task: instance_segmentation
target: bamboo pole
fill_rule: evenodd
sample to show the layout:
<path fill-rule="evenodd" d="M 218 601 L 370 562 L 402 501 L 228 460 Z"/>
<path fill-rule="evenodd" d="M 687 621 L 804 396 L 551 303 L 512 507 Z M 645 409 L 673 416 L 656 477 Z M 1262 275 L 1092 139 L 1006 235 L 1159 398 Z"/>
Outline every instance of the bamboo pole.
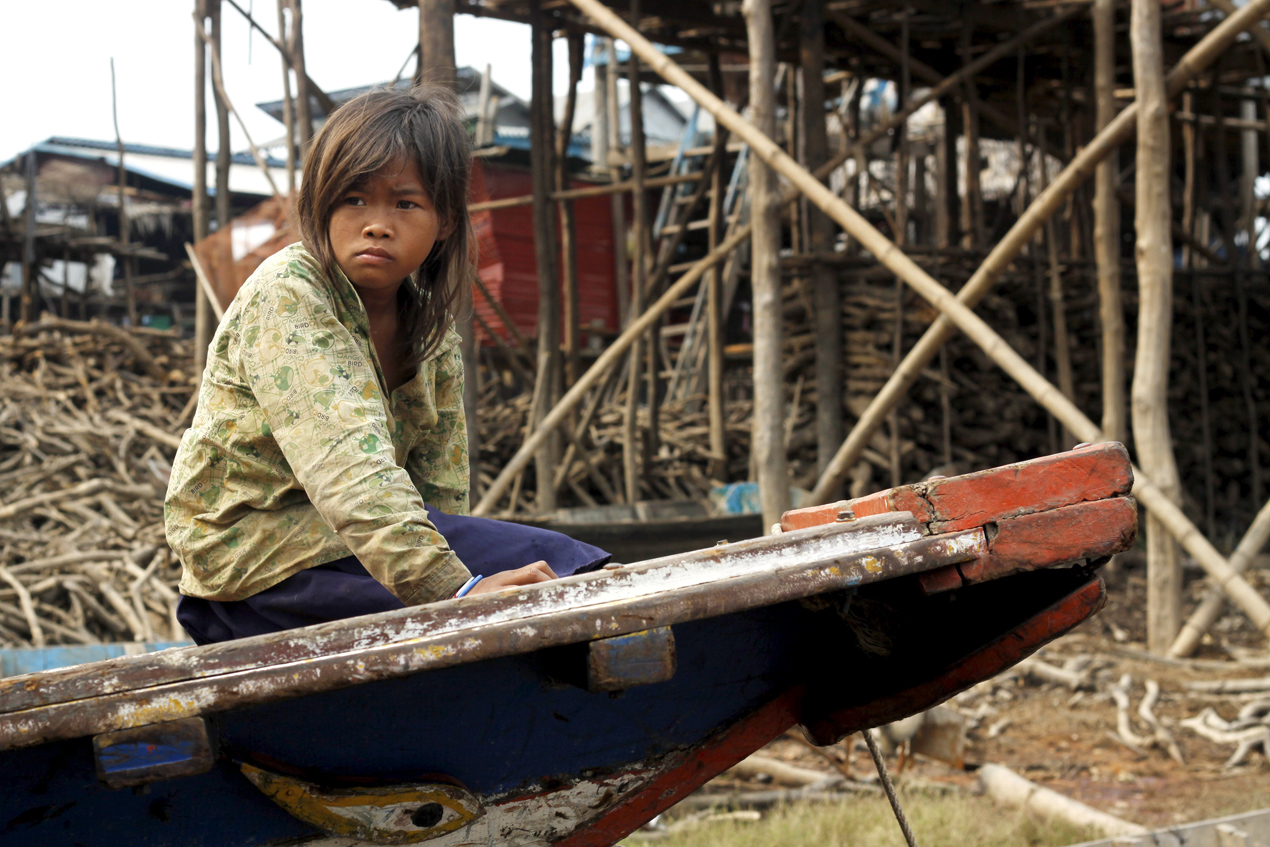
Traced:
<path fill-rule="evenodd" d="M 889 270 L 902 278 L 982 349 L 1043 407 L 1085 442 L 1104 441 L 1102 431 L 1034 369 L 970 308 L 915 264 L 854 210 L 794 162 L 778 145 L 716 97 L 597 0 L 569 0 L 603 29 L 624 40 L 669 83 L 678 86 L 749 146 L 753 154 L 761 157 L 856 239 Z M 1270 605 L 1241 577 L 1192 524 L 1182 511 L 1143 473 L 1135 468 L 1134 494 L 1178 539 L 1212 577 L 1247 614 L 1260 631 L 1270 635 Z M 1196 70 L 1194 52 L 1201 49 L 1219 54 L 1242 29 L 1250 26 L 1270 11 L 1270 0 L 1251 0 L 1240 12 L 1224 21 L 1182 61 L 1190 74 Z M 1186 74 L 1175 69 L 1168 82 L 1184 86 Z M 1127 109 L 1120 116 L 1133 115 L 1135 120 L 1137 109 Z"/>
<path fill-rule="evenodd" d="M 533 363 L 534 358 L 527 339 L 499 301 L 491 293 L 483 280 L 477 275 L 474 279 L 476 289 L 491 307 L 510 336 L 514 341 L 517 349 L 524 357 L 526 362 Z"/>
<path fill-rule="evenodd" d="M 211 22 L 211 34 L 209 39 L 201 21 L 196 23 L 196 34 L 207 42 L 211 60 L 214 100 L 217 120 L 218 146 L 215 171 L 216 177 L 215 202 L 217 229 L 228 227 L 232 216 L 232 209 L 229 176 L 232 156 L 228 109 L 223 90 L 215 86 L 216 75 L 215 70 L 218 66 L 221 49 L 222 20 L 221 15 L 221 0 L 208 0 L 208 11 Z"/>
<path fill-rule="evenodd" d="M 842 12 L 829 12 L 829 17 L 842 28 L 864 40 L 867 44 L 902 65 L 908 65 L 912 73 L 931 83 L 932 87 L 919 96 L 908 101 L 890 117 L 873 128 L 855 143 L 857 147 L 866 148 L 906 122 L 908 118 L 925 105 L 942 97 L 957 88 L 965 85 L 968 80 L 981 71 L 1012 54 L 1038 36 L 1073 18 L 1081 10 L 1077 8 L 1064 11 L 1037 22 L 1015 36 L 995 46 L 978 58 L 967 63 L 950 75 L 943 77 L 936 71 L 858 24 Z M 1017 122 L 1008 119 L 984 103 L 976 103 L 976 110 L 986 116 L 996 116 L 994 123 L 1007 123 L 1011 129 Z"/>
<path fill-rule="evenodd" d="M 1190 656 L 1198 646 L 1202 637 L 1219 618 L 1226 602 L 1226 594 L 1219 588 L 1211 586 L 1197 608 L 1187 620 L 1168 651 L 1169 656 L 1177 658 Z M 1229 560 L 1232 570 L 1238 573 L 1244 572 L 1270 539 L 1270 501 L 1260 510 Z"/>
<path fill-rule="evenodd" d="M 1137 105 L 1130 104 L 1067 165 L 999 241 L 958 294 L 957 299 L 971 308 L 982 299 L 1043 225 L 1093 172 L 1096 165 L 1134 134 L 1136 127 Z M 862 414 L 811 493 L 812 502 L 826 502 L 829 490 L 837 488 L 861 456 L 873 434 L 895 404 L 899 402 L 933 359 L 940 348 L 954 333 L 954 325 L 947 316 L 940 316 L 924 334 Z M 1270 0 L 1252 0 L 1237 14 L 1226 19 L 1183 56 L 1167 78 L 1169 97 L 1177 96 L 1205 68 L 1214 62 L 1244 29 L 1261 20 L 1270 9 Z"/>
<path fill-rule="evenodd" d="M 789 507 L 787 458 L 782 435 L 784 423 L 784 389 L 781 361 L 782 300 L 779 261 L 780 238 L 779 191 L 776 174 L 763 156 L 750 156 L 749 167 L 752 232 L 751 282 L 753 305 L 753 402 L 751 448 L 756 463 L 764 527 L 772 526 Z M 742 11 L 746 21 L 750 63 L 750 123 L 745 123 L 775 148 L 776 118 L 774 97 L 775 41 L 770 0 L 743 0 Z"/>
<path fill-rule="evenodd" d="M 1119 167 L 1119 150 L 1112 150 L 1097 167 L 1095 178 L 1094 216 L 1095 220 L 1094 250 L 1098 279 L 1099 307 L 1102 342 L 1102 428 L 1112 440 L 1125 442 L 1127 433 L 1124 360 L 1125 356 L 1125 335 L 1120 273 L 1120 207 L 1116 196 Z M 1096 132 L 1101 133 L 1115 117 L 1115 0 L 1095 0 L 1092 9 L 1094 35 Z"/>
<path fill-rule="evenodd" d="M 531 2 L 532 74 L 531 119 L 531 164 L 534 196 L 533 213 L 538 279 L 538 371 L 531 429 L 542 428 L 544 418 L 558 396 L 560 354 L 560 296 L 557 265 L 559 250 L 556 234 L 556 215 L 549 198 L 554 178 L 553 158 L 555 143 L 553 124 L 552 69 L 552 33 L 538 0 Z M 551 484 L 560 454 L 559 435 L 552 430 L 543 449 L 539 450 L 535 460 L 537 482 L 535 508 L 540 514 L 556 509 L 555 491 Z"/>
<path fill-rule="evenodd" d="M 1263 51 L 1270 55 L 1270 32 L 1263 26 L 1257 25 L 1252 27 L 1248 30 L 1249 34 L 1262 46 Z M 1230 0 L 1207 0 L 1211 5 L 1221 11 L 1228 16 L 1234 14 L 1237 10 L 1236 5 Z"/>
<path fill-rule="evenodd" d="M 908 167 L 909 161 L 908 122 L 897 128 L 894 228 L 893 240 L 899 249 L 906 247 L 909 210 L 908 205 Z M 902 361 L 906 295 L 903 280 L 896 276 L 894 281 L 895 309 L 892 336 L 892 364 L 896 366 Z M 910 25 L 908 10 L 901 12 L 900 50 L 902 59 L 898 95 L 898 102 L 907 103 L 911 89 Z M 889 446 L 888 453 L 891 487 L 898 487 L 902 482 L 898 407 L 888 416 Z"/>
<path fill-rule="evenodd" d="M 621 194 L 633 192 L 635 188 L 635 181 L 620 181 L 607 184 L 553 191 L 549 198 L 554 201 L 562 201 Z M 494 199 L 471 204 L 468 208 L 470 212 L 502 209 L 533 204 L 533 194 L 520 196 Z M 646 179 L 644 188 L 650 189 L 700 181 L 702 177 L 697 172 L 679 175 L 671 175 Z"/>
<path fill-rule="evenodd" d="M 1045 223 L 1045 235 L 1049 282 L 1048 293 L 1054 339 L 1054 354 L 1058 386 L 1065 396 L 1074 401 L 1075 393 L 1069 334 L 1067 326 L 1065 300 L 1057 232 L 1053 217 Z M 1048 161 L 1042 156 L 1040 163 L 1040 189 L 1044 190 L 1048 182 Z M 1064 449 L 1071 447 L 1075 442 L 1070 433 L 1063 430 Z"/>
<path fill-rule="evenodd" d="M 821 471 L 827 466 L 843 436 L 843 404 L 844 380 L 840 284 L 833 270 L 823 263 L 816 263 L 811 270 L 812 299 L 814 304 L 815 358 L 817 467 Z M 802 129 L 805 166 L 812 171 L 828 158 L 828 144 L 825 118 L 824 53 L 824 0 L 805 0 L 800 25 L 800 61 L 803 77 Z M 833 225 L 822 213 L 811 211 L 808 221 L 809 239 L 808 248 L 811 253 L 831 252 L 833 248 Z"/>
<path fill-rule="evenodd" d="M 628 252 L 626 248 L 627 240 L 624 198 L 614 194 L 610 198 L 614 240 L 615 246 L 614 265 L 618 302 L 619 321 L 624 329 L 630 319 L 630 273 Z M 619 74 L 615 41 L 611 38 L 606 38 L 603 43 L 606 56 L 604 81 L 609 133 L 608 148 L 610 156 L 621 150 L 620 115 L 618 96 L 618 78 Z M 611 181 L 616 184 L 621 182 L 621 169 L 615 164 L 609 171 Z"/>
<path fill-rule="evenodd" d="M 24 165 L 25 198 L 23 247 L 22 252 L 22 286 L 20 300 L 19 320 L 24 325 L 29 324 L 33 316 L 33 302 L 38 271 L 35 243 L 36 222 L 38 195 L 36 159 L 36 153 L 32 150 L 26 154 Z"/>
<path fill-rule="evenodd" d="M 256 21 L 249 10 L 244 10 L 236 0 L 227 0 L 247 21 L 251 27 L 261 34 L 281 54 L 285 67 L 289 69 L 291 65 L 290 49 L 286 45 L 290 43 L 290 38 L 284 34 L 285 29 L 280 18 L 279 37 L 275 38 Z M 306 74 L 305 83 L 310 95 L 317 100 L 321 108 L 328 114 L 334 110 L 335 106 L 329 95 Z M 279 0 L 279 11 L 289 4 L 289 0 Z"/>
<path fill-rule="evenodd" d="M 725 399 L 723 387 L 724 375 L 724 327 L 722 275 L 718 265 L 712 265 L 708 271 L 707 288 L 707 384 L 709 438 L 711 457 L 708 472 L 715 479 L 725 483 L 727 470 Z M 724 160 L 726 149 L 726 133 L 716 125 L 712 158 L 714 166 L 711 176 L 711 190 L 708 223 L 708 248 L 711 253 L 716 251 L 723 236 L 723 202 L 726 183 Z M 724 88 L 719 56 L 712 52 L 708 58 L 708 73 L 711 90 L 722 99 Z"/>
<path fill-rule="evenodd" d="M 643 309 L 644 299 L 647 294 L 647 272 L 649 227 L 646 190 L 644 184 L 646 163 L 642 113 L 642 94 L 639 81 L 640 65 L 638 58 L 632 53 L 628 66 L 630 147 L 629 152 L 634 186 L 632 227 L 634 246 L 632 251 L 630 309 L 631 314 L 639 314 Z M 637 424 L 643 344 L 649 345 L 648 356 L 655 356 L 656 321 L 649 327 L 648 338 L 634 347 L 628 364 L 627 391 L 623 427 L 623 463 L 627 503 L 636 503 L 640 497 L 641 465 L 649 462 L 646 439 L 641 439 Z M 638 26 L 639 14 L 639 0 L 631 0 L 630 17 Z M 649 396 L 650 431 L 652 427 L 651 416 L 655 399 Z M 648 387 L 650 391 L 656 386 L 650 379 Z"/>
<path fill-rule="evenodd" d="M 303 159 L 313 135 L 313 123 L 310 84 L 306 69 L 303 36 L 303 19 L 302 0 L 287 0 L 292 11 L 289 47 L 290 53 L 290 63 L 296 74 L 296 87 L 297 119 L 299 127 L 298 139 L 301 161 Z M 316 90 L 316 86 L 311 87 Z"/>
<path fill-rule="evenodd" d="M 607 371 L 619 364 L 643 334 L 698 282 L 711 267 L 727 259 L 734 250 L 750 237 L 750 227 L 739 228 L 712 252 L 697 263 L 665 291 L 657 300 L 641 313 L 635 316 L 621 334 L 583 374 L 526 440 L 504 467 L 472 511 L 475 516 L 488 514 L 546 439 L 549 430 L 559 426 L 593 386 L 607 375 Z"/>
<path fill-rule="evenodd" d="M 218 322 L 223 318 L 224 311 L 220 304 L 212 285 L 194 250 L 193 245 L 187 242 L 184 246 L 185 251 L 195 273 L 198 290 L 209 302 L 211 308 Z"/>
<path fill-rule="evenodd" d="M 126 187 L 126 170 L 124 158 L 125 151 L 119 129 L 117 103 L 116 78 L 113 56 L 110 62 L 111 73 L 112 117 L 115 131 L 118 166 L 119 238 L 120 244 L 126 246 L 129 241 L 129 233 L 130 225 L 125 201 Z M 130 326 L 138 326 L 134 286 L 133 282 L 135 267 L 135 257 L 127 254 L 124 258 L 124 277 L 127 314 Z M 64 287 L 69 277 L 68 267 L 64 272 Z"/>
<path fill-rule="evenodd" d="M 284 45 L 287 40 L 286 0 L 277 0 L 277 11 L 279 39 L 273 42 L 281 54 L 283 84 L 282 117 L 285 132 L 286 162 L 288 197 L 294 197 L 296 185 L 296 129 L 295 106 L 292 95 L 290 61 Z"/>
<path fill-rule="evenodd" d="M 981 157 L 979 139 L 979 100 L 972 75 L 967 74 L 963 82 L 962 114 L 965 143 L 964 156 L 965 190 L 962 196 L 961 219 L 963 246 L 967 249 L 975 249 L 986 243 L 981 184 Z M 969 59 L 972 31 L 970 22 L 963 20 L 961 43 L 963 61 Z"/>
<path fill-rule="evenodd" d="M 579 302 L 577 256 L 577 225 L 575 208 L 571 201 L 559 202 L 561 242 L 561 260 L 564 286 L 563 307 L 563 336 L 564 382 L 568 386 L 576 380 L 579 367 Z M 582 73 L 584 41 L 582 34 L 569 34 L 568 39 L 569 63 L 569 79 L 563 120 L 557 132 L 555 187 L 558 192 L 566 189 L 568 184 L 567 159 L 577 101 L 577 87 Z"/>
<path fill-rule="evenodd" d="M 1168 418 L 1168 378 L 1173 305 L 1170 182 L 1170 137 L 1164 76 L 1160 5 L 1156 0 L 1132 0 L 1130 36 L 1138 111 L 1135 220 L 1139 292 L 1138 338 L 1131 395 L 1131 411 L 1136 451 L 1141 465 L 1170 500 L 1180 500 L 1180 480 L 1174 456 Z M 1177 545 L 1154 514 L 1148 513 L 1146 530 L 1148 562 L 1147 607 L 1148 649 L 1159 654 L 1165 653 L 1176 637 L 1181 623 L 1181 574 Z"/>
<path fill-rule="evenodd" d="M 1235 281 L 1238 295 L 1241 387 L 1248 415 L 1250 483 L 1253 502 L 1261 502 L 1263 495 L 1259 441 L 1261 431 L 1253 388 L 1254 377 L 1250 358 L 1251 346 L 1249 337 L 1247 293 L 1248 274 L 1237 274 Z M 1255 272 L 1262 267 L 1257 244 L 1257 203 L 1254 183 L 1260 175 L 1258 136 L 1255 130 L 1245 129 L 1241 131 L 1241 163 L 1240 186 L 1241 202 L 1240 223 L 1246 239 L 1245 258 L 1246 266 Z M 1242 99 L 1240 103 L 1240 113 L 1245 122 L 1255 122 L 1257 105 L 1253 99 Z"/>
<path fill-rule="evenodd" d="M 453 89 L 457 86 L 456 63 L 454 49 L 454 0 L 419 0 L 419 61 L 415 72 L 419 83 Z M 478 416 L 479 396 L 479 348 L 476 330 L 474 296 L 466 308 L 461 309 L 456 319 L 456 327 L 461 338 L 460 351 L 463 367 L 463 401 L 472 494 L 476 494 L 480 484 L 479 468 L 481 452 L 480 432 Z M 473 273 L 473 279 L 478 280 L 479 276 Z"/>
<path fill-rule="evenodd" d="M 266 160 L 252 139 L 250 133 L 238 112 L 234 108 L 224 87 L 219 54 L 219 44 L 215 44 L 211 53 L 212 75 L 213 85 L 217 98 L 219 118 L 221 108 L 234 117 L 245 137 L 252 156 L 271 188 L 275 197 L 281 198 L 281 194 L 270 171 Z M 215 36 L 209 37 L 201 22 L 196 20 L 196 30 L 200 38 L 210 41 Z M 225 181 L 228 186 L 228 168 L 231 152 L 226 148 Z M 221 157 L 218 151 L 218 201 L 221 180 Z M 228 131 L 226 126 L 222 139 L 228 149 Z M 228 214 L 224 221 L 218 222 L 219 226 L 228 226 L 229 219 Z M 220 209 L 218 202 L 218 215 Z"/>
<path fill-rule="evenodd" d="M 206 42 L 196 30 L 194 38 L 195 45 L 194 124 L 193 169 L 192 213 L 193 235 L 195 242 L 207 237 L 210 231 L 207 189 L 206 112 Z M 196 372 L 201 375 L 205 366 L 207 350 L 212 336 L 211 304 L 202 287 L 195 285 L 195 335 L 194 360 Z M 207 17 L 206 0 L 195 0 L 195 17 L 201 25 Z"/>
<path fill-rule="evenodd" d="M 1082 6 L 1078 5 L 1034 24 L 1012 39 L 1002 42 L 956 74 L 942 79 L 940 72 L 910 56 L 911 69 L 914 74 L 940 88 L 933 96 L 939 97 L 964 80 L 1028 42 L 1037 35 L 1068 20 L 1082 11 Z M 828 16 L 848 35 L 898 64 L 903 61 L 903 53 L 892 44 L 843 12 L 831 11 Z M 1023 134 L 1024 130 L 1013 120 L 988 103 L 980 102 L 977 107 L 981 115 L 1011 135 Z M 1036 143 L 1050 155 L 1057 155 L 1055 151 L 1046 148 L 1042 138 Z M 925 98 L 914 102 L 921 106 Z M 940 87 L 944 82 L 948 83 L 948 88 Z"/>

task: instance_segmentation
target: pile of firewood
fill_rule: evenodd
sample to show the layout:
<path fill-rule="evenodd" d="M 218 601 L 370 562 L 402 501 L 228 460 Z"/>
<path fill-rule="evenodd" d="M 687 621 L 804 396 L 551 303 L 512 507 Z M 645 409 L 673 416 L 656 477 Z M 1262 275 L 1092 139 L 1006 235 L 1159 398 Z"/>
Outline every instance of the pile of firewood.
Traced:
<path fill-rule="evenodd" d="M 168 333 L 140 330 L 126 331 L 108 324 L 47 320 L 0 340 L 0 515 L 0 645 L 92 644 L 100 641 L 184 639 L 184 634 L 175 621 L 177 565 L 164 540 L 162 498 L 191 392 L 190 343 Z"/>

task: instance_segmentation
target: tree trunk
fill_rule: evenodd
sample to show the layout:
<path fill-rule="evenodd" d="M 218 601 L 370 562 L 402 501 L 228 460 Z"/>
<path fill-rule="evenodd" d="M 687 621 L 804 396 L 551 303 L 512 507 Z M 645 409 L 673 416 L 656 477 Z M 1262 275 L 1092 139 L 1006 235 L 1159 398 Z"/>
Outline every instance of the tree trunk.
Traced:
<path fill-rule="evenodd" d="M 310 97 L 310 87 L 306 69 L 303 38 L 303 23 L 302 0 L 288 0 L 292 11 L 290 50 L 291 65 L 295 72 L 298 132 L 298 138 L 301 161 L 306 153 L 313 134 L 313 118 Z"/>
<path fill-rule="evenodd" d="M 1124 442 L 1127 437 L 1124 361 L 1125 357 L 1125 335 L 1120 276 L 1120 205 L 1116 195 L 1119 167 L 1119 151 L 1114 149 L 1096 169 L 1094 211 L 1095 225 L 1094 248 L 1098 279 L 1102 341 L 1102 393 L 1103 401 L 1102 430 L 1110 440 Z M 1095 72 L 1096 131 L 1101 132 L 1115 116 L 1115 0 L 1094 0 L 1093 21 L 1095 41 Z"/>
<path fill-rule="evenodd" d="M 534 428 L 538 427 L 557 400 L 560 372 L 560 305 L 557 262 L 559 253 L 556 229 L 556 215 L 550 196 L 554 179 L 554 146 L 552 78 L 552 31 L 543 19 L 540 3 L 535 1 L 531 6 L 532 67 L 531 128 L 531 165 L 533 184 L 533 213 L 538 280 L 538 400 L 533 409 Z M 536 511 L 541 514 L 556 509 L 556 498 L 552 482 L 560 454 L 559 434 L 553 432 L 535 458 L 537 486 Z"/>
<path fill-rule="evenodd" d="M 193 237 L 196 242 L 207 237 L 210 231 L 206 173 L 208 161 L 206 147 L 206 44 L 199 35 L 196 27 L 195 38 L 194 131 L 192 213 Z M 210 301 L 202 286 L 196 284 L 195 333 L 194 363 L 196 372 L 201 376 L 206 360 L 206 355 L 213 329 Z M 197 25 L 202 26 L 207 16 L 206 0 L 195 0 Z"/>
<path fill-rule="evenodd" d="M 1142 469 L 1173 502 L 1179 502 L 1180 486 L 1169 425 L 1167 396 L 1172 310 L 1172 264 L 1168 108 L 1164 82 L 1160 11 L 1157 0 L 1133 0 L 1131 22 L 1134 79 L 1138 105 L 1135 226 L 1140 300 L 1137 343 L 1132 390 L 1132 419 L 1136 449 Z M 1153 515 L 1147 519 L 1148 577 L 1148 648 L 1161 655 L 1169 649 L 1180 628 L 1181 578 L 1177 544 Z"/>
<path fill-rule="evenodd" d="M 811 275 L 815 315 L 817 468 L 821 471 L 827 466 L 843 437 L 843 403 L 844 381 L 841 309 L 839 283 L 833 269 L 822 263 L 813 265 Z M 814 172 L 829 156 L 825 116 L 824 63 L 824 0 L 807 0 L 803 6 L 800 34 L 800 60 L 803 76 L 803 126 L 805 166 Z M 808 223 L 808 252 L 815 254 L 833 251 L 833 224 L 818 210 L 810 209 Z"/>
<path fill-rule="evenodd" d="M 453 87 L 456 82 L 454 28 L 455 0 L 418 0 L 419 10 L 419 59 L 415 77 L 417 83 Z"/>
<path fill-rule="evenodd" d="M 752 448 L 757 468 L 764 527 L 777 523 L 789 504 L 787 463 L 783 442 L 784 414 L 784 388 L 781 363 L 781 322 L 782 318 L 779 261 L 780 234 L 779 189 L 775 172 L 757 155 L 750 156 L 751 217 L 753 222 L 751 283 L 753 294 L 754 349 L 753 356 L 754 407 L 752 423 Z M 750 60 L 750 123 L 770 139 L 777 135 L 774 98 L 775 44 L 770 0 L 745 0 L 741 9 L 746 19 Z"/>

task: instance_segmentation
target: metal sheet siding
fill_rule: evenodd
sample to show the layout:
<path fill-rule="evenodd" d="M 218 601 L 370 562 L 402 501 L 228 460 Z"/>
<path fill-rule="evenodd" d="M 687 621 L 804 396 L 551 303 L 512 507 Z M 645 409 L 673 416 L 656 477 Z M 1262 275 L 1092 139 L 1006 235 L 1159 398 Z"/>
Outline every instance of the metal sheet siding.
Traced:
<path fill-rule="evenodd" d="M 480 246 L 479 268 L 482 280 L 525 336 L 536 335 L 538 300 L 538 281 L 531 205 L 477 213 L 472 218 Z M 575 201 L 578 236 L 579 323 L 583 328 L 598 320 L 605 330 L 616 330 L 618 323 L 611 206 L 608 196 Z M 532 193 L 531 178 L 529 171 L 484 160 L 476 163 L 472 192 L 472 200 L 522 196 Z M 477 294 L 476 311 L 497 331 L 501 330 L 501 323 L 491 306 Z M 582 187 L 586 183 L 576 182 L 572 186 Z"/>

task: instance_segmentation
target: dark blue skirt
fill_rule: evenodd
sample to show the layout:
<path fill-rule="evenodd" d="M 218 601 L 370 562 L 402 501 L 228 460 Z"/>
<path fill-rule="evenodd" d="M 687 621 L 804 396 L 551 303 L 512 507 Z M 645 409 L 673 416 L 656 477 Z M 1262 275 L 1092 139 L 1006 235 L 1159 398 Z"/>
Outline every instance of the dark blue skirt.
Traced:
<path fill-rule="evenodd" d="M 297 572 L 276 585 L 240 601 L 214 601 L 187 596 L 180 597 L 177 618 L 198 645 L 219 642 L 352 617 L 404 608 L 404 604 L 369 574 L 356 558 L 352 556 Z M 473 575 L 487 576 L 545 560 L 559 577 L 600 568 L 610 560 L 611 553 L 550 530 L 483 518 L 447 515 L 429 507 L 429 518 Z"/>

